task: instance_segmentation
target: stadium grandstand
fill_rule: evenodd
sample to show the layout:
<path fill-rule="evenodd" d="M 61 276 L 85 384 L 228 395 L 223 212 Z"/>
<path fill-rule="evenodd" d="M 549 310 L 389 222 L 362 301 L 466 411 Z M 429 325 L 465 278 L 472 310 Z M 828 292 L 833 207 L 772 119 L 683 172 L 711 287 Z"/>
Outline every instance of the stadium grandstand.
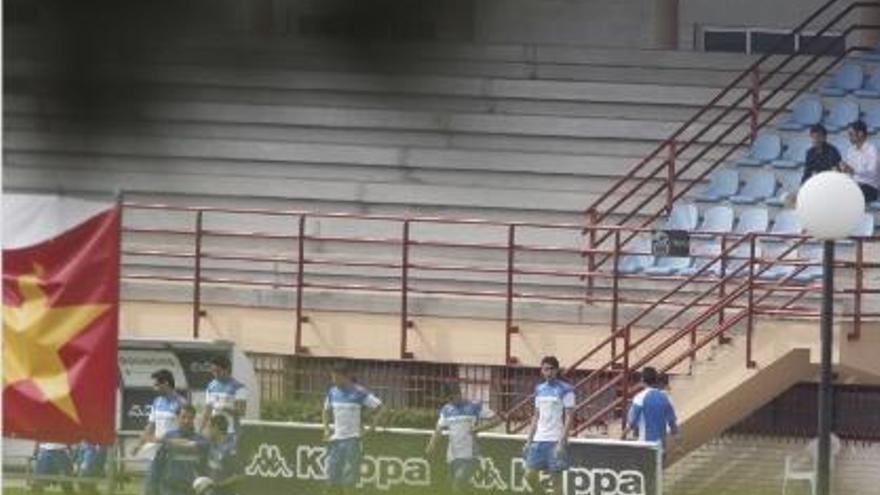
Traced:
<path fill-rule="evenodd" d="M 662 371 L 682 429 L 662 468 L 662 492 L 669 495 L 816 493 L 815 446 L 821 370 L 820 316 L 823 302 L 833 303 L 832 494 L 877 494 L 880 478 L 880 241 L 875 234 L 880 202 L 867 202 L 851 236 L 837 242 L 832 295 L 823 295 L 822 245 L 807 233 L 794 203 L 802 182 L 812 126 L 822 125 L 841 155 L 848 154 L 850 124 L 865 121 L 869 142 L 880 148 L 880 2 L 839 0 L 366 0 L 112 1 L 48 2 L 6 0 L 3 9 L 3 193 L 53 193 L 80 198 L 117 197 L 122 209 L 119 337 L 194 342 L 229 341 L 245 352 L 257 375 L 263 421 L 318 423 L 334 365 L 342 360 L 389 408 L 389 427 L 432 430 L 450 387 L 503 413 L 498 438 L 527 434 L 542 357 L 556 355 L 576 393 L 572 436 L 621 440 L 644 366 Z M 566 488 L 566 494 L 626 493 L 622 476 L 605 492 L 596 473 L 589 491 Z"/>

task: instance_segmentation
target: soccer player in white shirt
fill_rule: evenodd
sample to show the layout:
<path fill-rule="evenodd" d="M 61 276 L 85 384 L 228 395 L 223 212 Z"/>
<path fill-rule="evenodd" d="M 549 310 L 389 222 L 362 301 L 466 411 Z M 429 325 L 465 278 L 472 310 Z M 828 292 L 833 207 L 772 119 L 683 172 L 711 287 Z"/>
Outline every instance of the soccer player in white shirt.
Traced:
<path fill-rule="evenodd" d="M 187 404 L 186 399 L 175 391 L 175 381 L 173 373 L 166 369 L 161 369 L 150 375 L 154 382 L 154 388 L 158 394 L 152 403 L 147 424 L 138 442 L 132 450 L 132 455 L 152 459 L 158 448 L 158 442 L 167 432 L 178 429 L 178 415 L 183 405 Z"/>
<path fill-rule="evenodd" d="M 532 418 L 528 436 L 523 451 L 526 462 L 528 481 L 533 490 L 540 491 L 539 482 L 539 474 L 543 471 L 551 474 L 553 478 L 553 492 L 558 495 L 563 494 L 562 473 L 567 467 L 566 450 L 569 433 L 572 425 L 575 397 L 574 388 L 568 383 L 558 378 L 560 364 L 555 356 L 547 356 L 541 360 L 541 373 L 544 381 L 535 387 L 535 412 Z"/>
<path fill-rule="evenodd" d="M 211 369 L 214 379 L 206 386 L 205 411 L 201 420 L 200 431 L 206 432 L 211 416 L 221 415 L 225 416 L 229 425 L 228 433 L 234 435 L 236 442 L 240 428 L 240 421 L 246 410 L 248 394 L 247 389 L 242 383 L 232 377 L 231 362 L 226 356 L 219 356 L 212 359 L 211 364 Z"/>
<path fill-rule="evenodd" d="M 362 455 L 362 411 L 365 407 L 373 411 L 370 431 L 374 431 L 381 415 L 380 410 L 382 403 L 374 394 L 356 382 L 349 367 L 341 361 L 335 365 L 331 374 L 333 384 L 328 391 L 322 416 L 324 438 L 329 444 L 326 460 L 327 479 L 334 491 L 346 494 L 351 493 L 360 480 L 360 467 Z M 333 419 L 333 427 L 331 432 L 330 421 L 331 414 Z"/>
<path fill-rule="evenodd" d="M 878 161 L 877 150 L 873 144 L 867 141 L 867 128 L 864 122 L 856 121 L 849 126 L 849 137 L 852 145 L 846 152 L 845 159 L 841 165 L 843 171 L 852 175 L 862 191 L 866 204 L 878 200 L 878 189 L 880 189 L 880 169 L 878 169 Z"/>
<path fill-rule="evenodd" d="M 484 402 L 463 399 L 458 386 L 451 386 L 447 393 L 448 402 L 441 408 L 438 421 L 434 432 L 426 448 L 426 455 L 430 456 L 433 452 L 443 429 L 448 429 L 449 433 L 448 437 L 447 460 L 453 493 L 461 493 L 465 492 L 478 464 L 478 451 L 475 435 L 481 431 L 489 430 L 500 424 L 501 420 Z"/>

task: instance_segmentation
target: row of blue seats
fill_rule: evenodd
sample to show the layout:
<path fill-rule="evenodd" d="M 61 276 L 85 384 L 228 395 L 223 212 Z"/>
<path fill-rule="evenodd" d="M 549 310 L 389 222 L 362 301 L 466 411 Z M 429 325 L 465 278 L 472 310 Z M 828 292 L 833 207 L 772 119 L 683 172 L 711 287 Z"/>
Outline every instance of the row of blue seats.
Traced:
<path fill-rule="evenodd" d="M 748 153 L 745 157 L 735 161 L 737 166 L 760 166 L 769 165 L 773 167 L 782 169 L 791 168 L 798 168 L 805 163 L 807 153 L 812 145 L 811 137 L 805 136 L 794 136 L 783 142 L 781 136 L 771 133 L 762 133 L 757 136 Z M 844 135 L 836 135 L 828 137 L 828 142 L 836 147 L 843 157 L 851 146 L 848 136 Z M 880 138 L 873 138 L 868 141 L 880 150 Z"/>
<path fill-rule="evenodd" d="M 695 199 L 702 202 L 712 202 L 729 201 L 735 204 L 750 204 L 763 203 L 770 206 L 784 207 L 787 200 L 792 194 L 796 194 L 801 182 L 802 174 L 799 170 L 792 170 L 782 171 L 778 175 L 769 169 L 753 170 L 750 174 L 740 173 L 736 168 L 723 168 L 714 172 L 710 177 L 710 182 L 703 190 L 695 195 Z"/>
<path fill-rule="evenodd" d="M 826 111 L 820 98 L 812 95 L 800 99 L 793 105 L 791 113 L 787 120 L 777 125 L 777 129 L 784 131 L 793 131 L 804 130 L 813 125 L 821 123 L 829 133 L 844 131 L 848 125 L 860 119 L 866 123 L 869 133 L 874 133 L 880 130 L 880 105 L 875 104 L 863 108 L 858 100 L 853 98 L 846 98 L 835 103 Z"/>
<path fill-rule="evenodd" d="M 874 68 L 869 75 L 862 65 L 854 62 L 847 62 L 837 69 L 831 78 L 824 83 L 820 88 L 820 94 L 827 96 L 844 96 L 849 94 L 860 97 L 875 98 L 880 98 L 880 68 Z"/>
<path fill-rule="evenodd" d="M 736 218 L 734 210 L 728 206 L 719 205 L 708 208 L 701 217 L 696 204 L 682 203 L 674 206 L 664 226 L 667 230 L 682 230 L 692 232 L 693 244 L 690 257 L 655 257 L 650 254 L 650 239 L 640 238 L 633 241 L 628 249 L 632 254 L 622 256 L 618 269 L 623 274 L 643 273 L 652 276 L 691 275 L 703 267 L 722 251 L 722 234 L 734 234 L 765 233 L 785 235 L 802 234 L 802 228 L 793 210 L 784 210 L 777 214 L 771 225 L 769 211 L 761 207 L 746 209 Z M 775 258 L 791 245 L 790 241 L 780 238 L 764 238 L 756 247 L 756 256 Z M 750 255 L 750 245 L 744 244 L 733 250 L 725 268 L 725 274 L 734 271 L 746 263 Z M 765 279 L 779 279 L 787 276 L 797 268 L 793 265 L 774 265 L 759 275 Z M 873 236 L 875 221 L 873 214 L 865 213 L 855 236 Z M 820 267 L 810 266 L 795 275 L 794 279 L 801 282 L 808 282 L 820 277 L 822 273 Z M 817 261 L 819 257 L 816 244 L 809 244 L 800 249 L 799 258 Z M 722 268 L 717 262 L 705 269 L 704 274 L 719 276 Z"/>

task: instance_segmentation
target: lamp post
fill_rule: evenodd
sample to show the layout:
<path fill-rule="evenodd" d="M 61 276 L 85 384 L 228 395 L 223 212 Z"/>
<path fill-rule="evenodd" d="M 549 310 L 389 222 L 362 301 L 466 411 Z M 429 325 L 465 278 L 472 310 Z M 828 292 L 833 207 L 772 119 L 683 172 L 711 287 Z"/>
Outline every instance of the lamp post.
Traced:
<path fill-rule="evenodd" d="M 818 495 L 830 495 L 830 452 L 832 411 L 833 289 L 835 240 L 847 237 L 852 234 L 864 214 L 864 199 L 860 189 L 848 175 L 838 172 L 828 171 L 813 176 L 801 187 L 797 197 L 797 214 L 807 233 L 823 242 L 823 289 L 820 324 L 821 358 L 821 367 L 818 406 L 818 444 L 816 464 Z"/>

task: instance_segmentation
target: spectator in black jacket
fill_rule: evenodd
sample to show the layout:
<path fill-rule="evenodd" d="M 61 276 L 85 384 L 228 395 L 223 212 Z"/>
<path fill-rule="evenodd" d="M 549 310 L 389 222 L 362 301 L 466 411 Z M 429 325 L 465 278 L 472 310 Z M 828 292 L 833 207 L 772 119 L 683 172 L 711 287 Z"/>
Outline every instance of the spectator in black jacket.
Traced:
<path fill-rule="evenodd" d="M 813 142 L 813 146 L 807 152 L 803 176 L 802 183 L 806 182 L 810 177 L 821 172 L 829 170 L 839 170 L 840 163 L 842 159 L 839 150 L 834 146 L 826 142 L 827 132 L 821 124 L 817 124 L 810 127 L 810 136 Z"/>

